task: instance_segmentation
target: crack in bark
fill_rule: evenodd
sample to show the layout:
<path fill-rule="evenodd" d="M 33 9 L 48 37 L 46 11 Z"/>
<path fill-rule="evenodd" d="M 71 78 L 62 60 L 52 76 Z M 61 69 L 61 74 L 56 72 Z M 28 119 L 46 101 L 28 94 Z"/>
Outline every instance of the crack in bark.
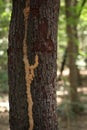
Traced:
<path fill-rule="evenodd" d="M 28 17 L 30 12 L 30 8 L 29 3 L 30 5 L 30 0 L 26 0 L 26 6 L 24 10 L 23 11 L 24 15 L 25 27 L 25 31 L 23 43 L 23 59 L 25 67 L 25 73 L 26 87 L 27 100 L 28 104 L 28 110 L 29 122 L 29 126 L 30 124 L 29 130 L 33 130 L 34 125 L 33 116 L 32 110 L 33 104 L 33 102 L 30 88 L 32 81 L 33 80 L 35 75 L 34 74 L 35 67 L 36 69 L 38 65 L 38 55 L 35 56 L 35 61 L 34 65 L 30 65 L 29 62 L 27 54 L 27 40 L 26 42 L 27 38 L 27 34 L 28 22 Z"/>

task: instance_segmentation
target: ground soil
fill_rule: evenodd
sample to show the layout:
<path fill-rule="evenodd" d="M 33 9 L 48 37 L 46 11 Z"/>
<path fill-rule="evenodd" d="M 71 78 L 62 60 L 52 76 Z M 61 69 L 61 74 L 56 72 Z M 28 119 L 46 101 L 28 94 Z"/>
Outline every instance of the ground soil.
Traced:
<path fill-rule="evenodd" d="M 85 70 L 80 71 L 81 77 L 81 85 L 79 85 L 77 89 L 80 100 L 80 105 L 83 109 L 82 110 L 79 114 L 75 113 L 77 114 L 69 113 L 68 109 L 69 111 L 68 99 L 69 101 L 68 89 L 70 89 L 66 86 L 68 86 L 68 83 L 66 79 L 67 79 L 69 75 L 69 71 L 67 70 L 65 71 L 64 71 L 62 79 L 64 80 L 60 80 L 58 84 L 58 88 L 57 97 L 58 95 L 57 101 L 59 106 L 58 108 L 60 108 L 59 111 L 58 115 L 59 115 L 58 121 L 59 123 L 59 130 L 87 130 L 87 71 Z M 63 104 L 63 107 L 59 107 L 62 105 L 60 104 Z"/>

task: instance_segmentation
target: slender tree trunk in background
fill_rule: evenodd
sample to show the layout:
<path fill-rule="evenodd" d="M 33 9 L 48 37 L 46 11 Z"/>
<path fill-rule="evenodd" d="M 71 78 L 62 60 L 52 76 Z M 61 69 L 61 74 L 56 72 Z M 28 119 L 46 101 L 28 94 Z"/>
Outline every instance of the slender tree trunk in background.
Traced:
<path fill-rule="evenodd" d="M 34 64 L 35 60 L 35 55 L 37 54 L 39 59 L 39 63 L 37 68 L 35 70 L 35 76 L 30 86 L 33 104 L 32 113 L 33 113 L 32 117 L 34 122 L 34 126 L 32 130 L 53 130 L 58 130 L 57 118 L 56 111 L 56 103 L 55 86 L 55 82 L 57 67 L 56 63 L 57 55 L 57 31 L 58 17 L 59 11 L 58 13 L 59 5 L 59 0 L 30 0 L 30 9 L 28 21 L 27 38 L 27 50 L 28 60 L 30 64 Z M 26 3 L 25 5 L 26 0 L 13 0 L 13 4 L 11 20 L 10 24 L 9 37 L 8 58 L 8 66 L 9 88 L 9 94 L 10 112 L 9 116 L 10 124 L 10 130 L 31 130 L 30 128 L 31 124 L 29 124 L 28 107 L 28 105 L 32 106 L 30 105 L 32 104 L 28 104 L 27 99 L 26 89 L 25 70 L 23 58 L 24 57 L 23 48 L 23 43 L 25 32 L 25 23 L 23 11 L 26 5 Z"/>
<path fill-rule="evenodd" d="M 68 0 L 65 0 L 66 14 L 66 29 L 68 40 L 68 58 L 69 64 L 70 74 L 69 79 L 70 77 L 70 94 L 71 102 L 72 104 L 76 104 L 79 100 L 77 91 L 78 83 L 78 75 L 76 63 L 76 59 L 78 54 L 78 44 L 77 46 L 78 42 L 77 44 L 78 39 L 77 32 L 77 23 L 74 23 L 78 21 L 75 20 L 77 15 L 75 15 L 75 10 L 73 10 L 75 6 L 76 2 L 75 4 L 74 1 L 70 0 L 72 1 Z M 73 110 L 76 111 L 78 111 L 76 106 L 77 105 L 73 106 Z M 71 24 L 70 19 L 72 19 L 72 23 Z"/>
<path fill-rule="evenodd" d="M 73 30 L 74 34 L 73 33 L 74 37 L 76 46 L 75 44 L 76 48 L 75 56 L 77 57 L 75 57 L 77 60 L 78 52 L 78 47 L 79 45 L 78 44 L 79 40 L 78 35 L 77 24 L 73 26 Z M 81 77 L 80 78 L 80 73 L 79 69 L 78 69 L 76 64 L 75 63 L 76 68 L 77 78 L 77 82 L 78 86 L 82 84 Z M 75 62 L 76 62 L 76 61 L 75 60 Z"/>
<path fill-rule="evenodd" d="M 70 77 L 70 92 L 71 102 L 74 103 L 78 101 L 78 95 L 77 91 L 78 83 L 78 78 L 76 64 L 75 65 L 76 61 L 76 54 L 74 49 L 76 49 L 74 45 L 73 40 L 70 38 L 68 41 L 68 58 L 69 64 L 70 74 L 69 79 Z M 72 36 L 71 37 L 73 36 L 72 31 L 72 29 L 71 28 L 67 28 L 70 30 L 68 30 L 68 34 Z"/>

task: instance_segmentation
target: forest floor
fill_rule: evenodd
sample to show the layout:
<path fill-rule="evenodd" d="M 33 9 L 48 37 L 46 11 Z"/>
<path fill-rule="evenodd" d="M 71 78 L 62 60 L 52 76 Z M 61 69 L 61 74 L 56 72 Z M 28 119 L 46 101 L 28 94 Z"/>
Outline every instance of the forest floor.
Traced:
<path fill-rule="evenodd" d="M 58 121 L 59 123 L 59 130 L 87 130 L 87 71 L 81 71 L 82 85 L 78 87 L 78 93 L 80 97 L 80 100 L 84 107 L 84 111 L 81 114 L 77 115 L 72 114 L 74 113 L 69 113 L 68 110 L 68 99 L 67 97 L 68 93 L 67 89 L 68 83 L 66 82 L 66 78 L 64 78 L 64 80 L 59 82 L 58 84 L 60 85 L 58 85 L 57 96 L 58 108 L 60 108 L 59 112 L 58 116 L 59 115 Z M 8 98 L 8 94 L 3 92 L 0 92 L 0 130 L 10 130 L 9 127 L 9 109 Z M 63 75 L 66 77 L 67 77 L 68 73 L 68 71 L 64 71 Z M 61 106 L 63 107 L 60 107 Z"/>
<path fill-rule="evenodd" d="M 0 130 L 9 130 L 9 109 L 8 98 L 8 94 L 3 92 L 0 92 Z"/>
<path fill-rule="evenodd" d="M 67 71 L 64 71 L 62 79 L 64 80 L 60 80 L 58 83 L 57 97 L 58 107 L 58 114 L 59 130 L 87 130 L 87 70 L 84 70 L 80 71 L 81 77 L 81 85 L 79 85 L 77 89 L 79 98 L 80 98 L 80 103 L 78 105 L 80 106 L 81 110 L 81 112 L 79 114 L 71 112 L 69 108 L 70 108 L 69 96 L 68 92 L 70 88 L 69 87 L 69 83 L 67 79 L 68 79 L 69 71 L 70 70 L 65 70 Z"/>

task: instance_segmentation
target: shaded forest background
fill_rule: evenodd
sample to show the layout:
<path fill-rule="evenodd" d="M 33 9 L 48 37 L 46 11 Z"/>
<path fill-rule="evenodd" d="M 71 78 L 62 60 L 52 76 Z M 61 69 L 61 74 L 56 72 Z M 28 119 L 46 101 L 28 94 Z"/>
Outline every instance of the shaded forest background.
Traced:
<path fill-rule="evenodd" d="M 69 3 L 69 0 L 62 0 L 60 7 L 59 23 L 58 28 L 58 49 L 57 53 L 58 55 L 57 62 L 58 68 L 57 75 L 58 75 L 56 83 L 56 91 L 58 107 L 57 112 L 59 116 L 59 120 L 58 118 L 60 130 L 67 130 L 65 129 L 72 130 L 74 129 L 79 130 L 86 130 L 87 126 L 87 0 L 72 0 L 75 2 Z M 8 101 L 8 95 L 9 89 L 8 84 L 8 80 L 7 59 L 8 39 L 8 37 L 9 25 L 11 13 L 11 1 L 9 0 L 0 0 L 0 128 L 1 130 L 5 130 L 9 128 L 8 121 L 8 112 L 9 108 Z M 70 74 L 68 73 L 71 72 Z"/>

